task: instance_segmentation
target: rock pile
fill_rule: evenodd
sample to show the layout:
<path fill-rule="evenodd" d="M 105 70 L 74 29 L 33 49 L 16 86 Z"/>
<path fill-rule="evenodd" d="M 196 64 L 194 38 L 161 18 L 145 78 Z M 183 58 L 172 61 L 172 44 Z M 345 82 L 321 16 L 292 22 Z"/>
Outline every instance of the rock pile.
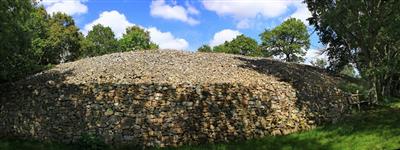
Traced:
<path fill-rule="evenodd" d="M 135 144 L 143 146 L 176 146 L 184 144 L 197 144 L 209 142 L 221 142 L 255 138 L 270 135 L 288 134 L 300 130 L 306 130 L 320 123 L 335 121 L 348 112 L 349 108 L 345 94 L 337 88 L 337 78 L 330 76 L 323 71 L 309 66 L 287 63 L 266 59 L 224 54 L 204 53 L 191 53 L 175 51 L 146 51 L 119 53 L 85 59 L 74 62 L 59 65 L 54 68 L 23 80 L 7 85 L 3 85 L 1 96 L 0 117 L 0 136 L 6 137 L 10 136 L 42 140 L 52 140 L 64 142 L 77 142 L 83 134 L 92 134 L 104 139 L 109 144 Z"/>

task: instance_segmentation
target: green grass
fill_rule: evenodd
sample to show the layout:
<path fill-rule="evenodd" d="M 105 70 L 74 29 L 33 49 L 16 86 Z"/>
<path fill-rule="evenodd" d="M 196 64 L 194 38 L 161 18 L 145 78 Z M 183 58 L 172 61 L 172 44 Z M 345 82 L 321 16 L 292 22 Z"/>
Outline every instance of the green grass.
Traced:
<path fill-rule="evenodd" d="M 367 109 L 356 113 L 350 116 L 343 121 L 336 124 L 323 126 L 310 131 L 283 136 L 267 137 L 261 139 L 238 142 L 215 144 L 209 144 L 197 146 L 185 146 L 177 148 L 166 148 L 164 149 L 181 150 L 194 150 L 211 149 L 222 150 L 243 149 L 248 150 L 269 149 L 278 150 L 307 149 L 305 150 L 320 149 L 326 150 L 333 149 L 343 150 L 366 149 L 400 149 L 400 99 L 386 105 Z M 65 150 L 76 149 L 77 145 L 65 145 L 53 143 L 42 143 L 34 141 L 8 140 L 0 140 L 0 150 L 39 149 L 44 149 Z M 123 149 L 135 149 L 127 147 Z"/>

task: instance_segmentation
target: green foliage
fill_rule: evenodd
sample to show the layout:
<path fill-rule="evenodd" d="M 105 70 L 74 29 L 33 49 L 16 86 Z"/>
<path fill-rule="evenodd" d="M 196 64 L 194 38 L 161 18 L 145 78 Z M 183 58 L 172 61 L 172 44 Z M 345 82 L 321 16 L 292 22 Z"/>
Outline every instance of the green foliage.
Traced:
<path fill-rule="evenodd" d="M 344 66 L 342 70 L 341 69 L 340 74 L 347 75 L 345 76 L 353 77 L 353 78 L 357 77 L 356 75 L 356 71 L 354 70 L 355 68 L 351 65 L 347 65 L 345 66 Z"/>
<path fill-rule="evenodd" d="M 127 32 L 119 42 L 115 39 L 114 34 L 110 28 L 99 25 L 95 26 L 85 39 L 81 34 L 72 17 L 62 13 L 48 14 L 43 6 L 37 6 L 30 0 L 3 0 L 0 4 L 0 37 L 0 83 L 16 80 L 34 73 L 46 68 L 46 66 L 75 60 L 81 57 L 95 56 L 120 51 L 124 51 L 140 49 L 158 49 L 158 46 L 150 41 L 149 33 L 138 27 L 131 27 L 127 29 Z M 122 49 L 118 48 L 121 44 Z"/>
<path fill-rule="evenodd" d="M 260 35 L 262 42 L 261 46 L 263 51 L 269 51 L 272 55 L 281 57 L 288 62 L 300 62 L 305 61 L 303 57 L 306 53 L 310 46 L 310 41 L 306 26 L 301 20 L 293 18 L 287 20 L 280 25 L 271 30 L 266 30 L 262 33 Z"/>
<path fill-rule="evenodd" d="M 364 101 L 368 100 L 369 94 L 367 85 L 364 84 L 366 83 L 359 81 L 357 82 L 343 82 L 339 84 L 339 87 L 342 91 L 353 94 L 359 94 L 359 96 L 360 100 Z"/>
<path fill-rule="evenodd" d="M 229 44 L 226 40 L 224 44 L 221 44 L 213 47 L 212 50 L 213 52 L 224 53 L 229 53 L 229 47 L 227 45 Z"/>
<path fill-rule="evenodd" d="M 247 37 L 243 35 L 239 35 L 228 44 L 229 50 L 230 50 L 229 53 L 245 55 L 246 56 L 257 56 L 261 55 L 259 48 L 258 50 L 258 45 L 256 41 L 254 39 Z"/>
<path fill-rule="evenodd" d="M 120 46 L 122 51 L 127 51 L 144 50 L 153 49 L 158 47 L 158 46 L 150 41 L 150 37 L 149 32 L 137 26 L 131 26 L 133 27 L 129 27 L 126 29 L 126 33 L 124 34 L 123 35 L 122 39 L 119 40 Z"/>
<path fill-rule="evenodd" d="M 314 26 L 320 37 L 320 41 L 327 46 L 327 53 L 329 57 L 331 70 L 339 72 L 345 66 L 350 63 L 354 63 L 362 76 L 370 82 L 371 96 L 371 101 L 374 103 L 386 96 L 389 96 L 396 91 L 400 90 L 398 86 L 400 77 L 400 72 L 398 68 L 399 64 L 400 23 L 400 1 L 396 0 L 390 0 L 382 1 L 378 0 L 364 1 L 326 0 L 328 1 L 306 0 L 309 9 L 313 15 L 309 20 L 310 24 Z M 340 19 L 336 18 L 340 15 Z"/>
<path fill-rule="evenodd" d="M 108 145 L 106 144 L 105 144 L 104 140 L 92 134 L 83 134 L 80 139 L 78 143 L 78 147 L 81 149 L 86 150 L 104 150 L 109 149 Z"/>
<path fill-rule="evenodd" d="M 43 69 L 49 64 L 57 64 L 63 62 L 74 60 L 79 56 L 79 54 L 81 35 L 78 28 L 75 25 L 73 19 L 65 14 L 57 13 L 52 16 L 48 15 L 44 7 L 42 6 L 34 6 L 30 0 L 19 0 L 7 2 L 2 1 L 1 8 L 5 15 L 1 19 L 9 18 L 7 20 L 1 21 L 1 42 L 7 42 L 5 43 L 1 43 L 0 50 L 1 55 L 0 66 L 1 70 L 0 75 L 0 82 L 10 81 L 18 79 L 34 73 Z"/>
<path fill-rule="evenodd" d="M 353 93 L 353 94 L 356 93 L 362 93 L 366 91 L 367 91 L 365 87 L 359 84 L 348 82 L 350 83 L 342 83 L 340 86 L 341 89 L 346 92 Z"/>
<path fill-rule="evenodd" d="M 7 139 L 8 140 L 3 139 L 1 140 L 0 141 L 0 149 L 3 150 L 73 150 L 76 148 L 72 146 L 59 143 L 34 141 L 35 140 L 25 140 Z"/>
<path fill-rule="evenodd" d="M 151 41 L 149 48 L 150 50 L 154 50 L 159 49 L 159 46 L 156 44 L 152 42 Z"/>
<path fill-rule="evenodd" d="M 30 0 L 2 0 L 0 3 L 0 70 L 0 83 L 18 79 L 34 72 L 39 68 L 35 60 L 34 53 L 31 49 L 31 44 L 32 34 L 30 29 L 29 31 L 29 26 L 30 14 L 33 8 Z"/>
<path fill-rule="evenodd" d="M 310 24 L 315 26 L 320 36 L 320 41 L 328 46 L 327 51 L 331 61 L 332 69 L 339 70 L 350 62 L 368 61 L 365 57 L 371 57 L 370 61 L 374 61 L 373 57 L 379 57 L 380 55 L 384 55 L 385 48 L 380 49 L 382 53 L 378 52 L 377 45 L 384 46 L 388 44 L 397 43 L 399 37 L 394 37 L 394 35 L 400 35 L 398 25 L 400 25 L 399 20 L 399 11 L 397 8 L 400 2 L 395 0 L 382 1 L 347 1 L 341 0 L 337 1 L 331 0 L 326 1 L 306 0 L 308 6 L 313 15 L 309 20 Z M 341 18 L 337 20 L 337 16 L 341 16 Z"/>
<path fill-rule="evenodd" d="M 31 46 L 36 62 L 40 63 L 48 42 L 45 40 L 47 40 L 49 31 L 48 32 L 49 25 L 49 21 L 50 17 L 43 6 L 39 6 L 41 7 L 35 7 L 32 12 L 30 17 L 31 17 L 29 21 L 29 27 L 32 34 L 32 39 Z"/>
<path fill-rule="evenodd" d="M 198 49 L 197 51 L 200 52 L 212 52 L 212 48 L 208 45 L 203 45 L 199 48 Z"/>
<path fill-rule="evenodd" d="M 325 68 L 327 64 L 327 61 L 324 59 L 318 59 L 320 58 L 316 59 L 316 60 L 311 62 L 311 65 L 316 66 L 314 67 Z"/>
<path fill-rule="evenodd" d="M 254 39 L 247 37 L 243 35 L 240 35 L 236 37 L 236 38 L 229 42 L 226 41 L 225 43 L 214 47 L 213 50 L 213 52 L 218 52 L 234 54 L 238 54 L 248 56 L 263 56 L 263 54 L 260 50 L 257 43 Z"/>
<path fill-rule="evenodd" d="M 110 27 L 105 27 L 99 24 L 94 26 L 92 30 L 88 32 L 88 34 L 84 40 L 82 42 L 82 48 L 81 53 L 82 53 L 81 57 L 90 57 L 102 55 L 110 53 L 116 52 L 119 50 L 118 45 L 118 43 L 113 32 Z"/>
<path fill-rule="evenodd" d="M 80 42 L 83 37 L 75 23 L 72 17 L 67 15 L 63 13 L 55 13 L 50 17 L 49 21 L 48 38 L 46 39 L 45 46 L 41 63 L 45 65 L 46 64 L 57 64 L 61 63 L 76 60 L 79 56 L 80 46 Z"/>

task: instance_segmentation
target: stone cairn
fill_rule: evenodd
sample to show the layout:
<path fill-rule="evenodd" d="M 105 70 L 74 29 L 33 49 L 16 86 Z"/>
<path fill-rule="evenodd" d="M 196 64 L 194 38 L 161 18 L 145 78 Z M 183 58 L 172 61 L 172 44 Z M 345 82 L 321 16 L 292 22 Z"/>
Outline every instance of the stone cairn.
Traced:
<path fill-rule="evenodd" d="M 196 54 L 175 51 L 149 51 L 120 53 L 85 59 L 70 63 L 62 64 L 51 69 L 14 83 L 2 85 L 1 90 L 0 121 L 0 137 L 16 137 L 25 139 L 48 140 L 67 143 L 78 142 L 84 133 L 97 136 L 109 144 L 131 144 L 147 147 L 159 147 L 234 141 L 257 138 L 272 135 L 283 135 L 312 128 L 319 124 L 333 122 L 338 120 L 349 111 L 346 94 L 337 88 L 337 79 L 318 69 L 304 65 L 285 63 L 267 59 L 246 57 L 226 54 L 194 53 Z"/>

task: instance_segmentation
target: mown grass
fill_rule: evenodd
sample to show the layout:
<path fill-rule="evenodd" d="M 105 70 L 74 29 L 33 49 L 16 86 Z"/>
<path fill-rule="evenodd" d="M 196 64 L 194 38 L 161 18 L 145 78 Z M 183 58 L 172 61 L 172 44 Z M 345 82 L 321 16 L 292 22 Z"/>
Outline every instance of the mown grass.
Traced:
<path fill-rule="evenodd" d="M 201 149 L 230 150 L 240 149 L 249 150 L 262 150 L 266 149 L 279 150 L 279 149 L 286 150 L 304 149 L 306 150 L 321 149 L 325 150 L 334 149 L 342 150 L 369 149 L 400 149 L 400 99 L 398 99 L 393 102 L 382 106 L 365 109 L 350 116 L 343 121 L 336 124 L 323 126 L 310 131 L 283 136 L 267 137 L 261 139 L 238 142 L 215 144 L 209 144 L 197 146 L 186 146 L 175 148 L 165 148 L 163 149 L 178 150 L 203 150 Z M 0 140 L 0 150 L 7 150 L 32 149 L 66 150 L 79 149 L 79 145 L 65 145 L 54 143 L 46 143 L 34 141 L 10 140 Z M 133 147 L 125 147 L 121 149 L 136 149 Z"/>

